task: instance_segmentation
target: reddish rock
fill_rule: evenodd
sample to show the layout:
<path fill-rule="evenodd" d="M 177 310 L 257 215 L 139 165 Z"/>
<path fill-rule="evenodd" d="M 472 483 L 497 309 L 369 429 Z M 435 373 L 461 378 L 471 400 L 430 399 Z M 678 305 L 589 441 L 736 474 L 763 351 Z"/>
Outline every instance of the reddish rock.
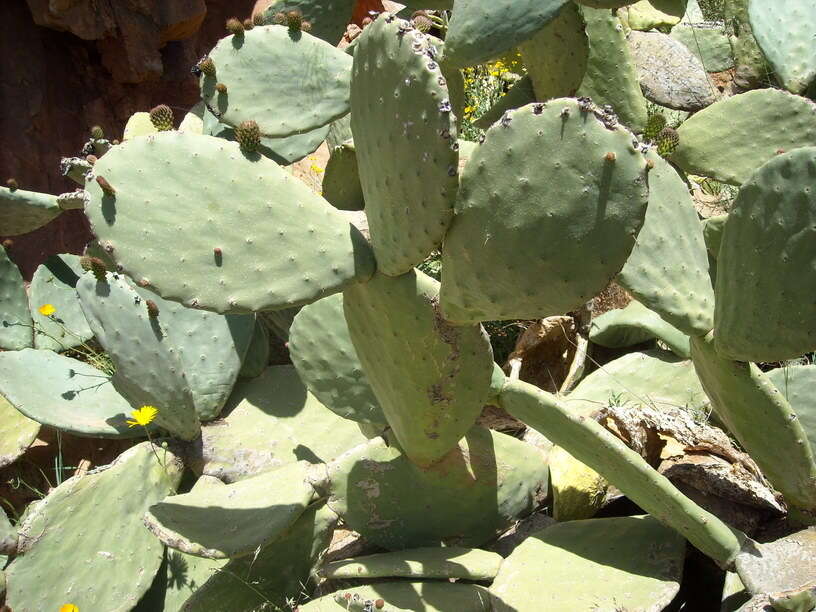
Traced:
<path fill-rule="evenodd" d="M 125 121 L 134 111 L 147 110 L 162 102 L 172 107 L 179 119 L 199 98 L 197 82 L 189 68 L 223 36 L 226 17 L 249 14 L 254 0 L 207 0 L 205 16 L 203 0 L 29 0 L 30 11 L 24 2 L 0 2 L 0 108 L 0 143 L 0 179 L 15 177 L 22 188 L 58 194 L 75 189 L 76 185 L 59 174 L 60 157 L 78 154 L 92 125 L 101 125 L 109 138 L 120 138 Z M 78 252 L 91 236 L 83 215 L 77 211 L 69 211 L 41 230 L 15 238 L 11 255 L 27 278 L 48 255 L 61 252 Z M 130 82 L 136 78 L 146 79 L 140 83 Z"/>

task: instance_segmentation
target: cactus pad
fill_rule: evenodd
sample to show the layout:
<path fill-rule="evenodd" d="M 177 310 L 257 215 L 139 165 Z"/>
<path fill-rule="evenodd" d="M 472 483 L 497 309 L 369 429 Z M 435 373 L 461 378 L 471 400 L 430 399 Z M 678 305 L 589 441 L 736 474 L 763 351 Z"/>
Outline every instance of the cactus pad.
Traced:
<path fill-rule="evenodd" d="M 125 126 L 122 140 L 124 141 L 158 132 L 157 128 L 153 125 L 149 112 L 135 112 L 128 120 Z"/>
<path fill-rule="evenodd" d="M 69 601 L 82 610 L 104 610 L 112 612 L 126 612 L 133 609 L 149 587 L 162 561 L 163 545 L 143 527 L 142 516 L 149 506 L 169 494 L 179 483 L 182 465 L 171 453 L 155 449 L 164 459 L 166 468 L 159 464 L 149 442 L 145 442 L 123 453 L 110 465 L 67 480 L 57 487 L 28 513 L 19 528 L 21 553 L 6 570 L 8 585 L 6 603 L 17 612 L 39 612 L 58 609 Z M 100 513 L 104 513 L 105 527 L 99 528 Z"/>
<path fill-rule="evenodd" d="M 776 157 L 759 168 L 741 188 L 726 222 L 717 261 L 716 306 L 715 312 L 716 346 L 721 354 L 740 361 L 770 362 L 794 358 L 816 350 L 816 304 L 813 299 L 816 283 L 816 190 L 813 185 L 816 174 L 816 147 L 804 147 Z"/>
<path fill-rule="evenodd" d="M 274 22 L 276 15 L 282 13 L 286 21 L 290 12 L 299 12 L 299 17 L 294 24 L 296 30 L 301 29 L 303 21 L 309 22 L 309 34 L 325 41 L 333 46 L 339 42 L 352 18 L 352 14 L 355 4 L 354 0 L 273 0 L 263 14 L 264 23 L 269 24 Z"/>
<path fill-rule="evenodd" d="M 659 340 L 666 344 L 674 353 L 683 358 L 690 358 L 690 352 L 689 337 L 665 321 L 657 314 L 636 301 L 633 301 L 624 308 L 608 311 L 592 320 L 589 337 L 592 342 L 601 346 L 612 348 L 622 348 L 645 342 L 654 338 Z"/>
<path fill-rule="evenodd" d="M 269 363 L 270 349 L 270 344 L 269 333 L 265 325 L 260 319 L 256 319 L 250 343 L 242 362 L 241 369 L 238 376 L 242 379 L 250 379 L 261 375 Z"/>
<path fill-rule="evenodd" d="M 313 506 L 306 510 L 289 529 L 273 540 L 260 548 L 257 553 L 233 559 L 223 566 L 223 572 L 217 572 L 201 583 L 195 593 L 186 601 L 183 610 L 253 610 L 262 609 L 270 604 L 286 610 L 288 601 L 300 602 L 311 583 L 310 578 L 312 570 L 330 543 L 337 516 L 324 504 Z M 246 588 L 246 584 L 251 584 L 253 589 Z"/>
<path fill-rule="evenodd" d="M 462 583 L 451 583 L 439 581 L 417 582 L 397 581 L 399 582 L 380 582 L 376 584 L 342 589 L 332 594 L 323 596 L 298 607 L 300 612 L 361 612 L 368 610 L 387 612 L 448 612 L 454 611 L 465 612 L 487 612 L 491 610 L 488 590 L 478 585 Z"/>
<path fill-rule="evenodd" d="M 174 346 L 157 318 L 150 316 L 147 304 L 122 276 L 110 274 L 106 282 L 101 283 L 90 274 L 85 274 L 79 281 L 76 288 L 85 315 L 99 343 L 105 348 L 116 368 L 112 381 L 114 387 L 135 409 L 147 404 L 157 408 L 156 425 L 185 440 L 196 438 L 200 429 L 191 392 L 187 383 L 178 349 Z"/>
<path fill-rule="evenodd" d="M 533 36 L 538 31 L 556 17 L 565 5 L 568 0 L 520 0 L 484 2 L 480 0 L 457 0 L 450 22 L 446 38 L 445 59 L 450 65 L 460 68 L 477 64 L 495 58 Z"/>
<path fill-rule="evenodd" d="M 7 236 L 21 235 L 35 230 L 47 224 L 63 212 L 57 202 L 57 197 L 52 195 L 22 190 L 18 188 L 12 189 L 5 187 L 0 187 L 0 227 L 2 227 L 2 235 Z"/>
<path fill-rule="evenodd" d="M 647 102 L 642 93 L 635 64 L 631 54 L 624 29 L 618 17 L 611 11 L 592 8 L 583 8 L 582 12 L 586 23 L 586 33 L 589 39 L 590 48 L 585 76 L 577 95 L 590 97 L 599 105 L 611 105 L 613 110 L 624 125 L 635 133 L 643 132 L 648 119 Z"/>
<path fill-rule="evenodd" d="M 306 479 L 308 463 L 298 462 L 230 485 L 195 488 L 188 493 L 170 496 L 151 507 L 145 517 L 145 525 L 165 544 L 184 553 L 215 559 L 235 557 L 245 554 L 274 539 L 291 526 L 303 512 L 313 495 L 313 489 Z"/>
<path fill-rule="evenodd" d="M 0 352 L 0 393 L 13 405 L 28 417 L 40 423 L 77 435 L 100 437 L 120 437 L 124 438 L 144 435 L 143 429 L 129 429 L 126 422 L 132 406 L 114 389 L 105 373 L 83 362 L 48 351 L 24 349 L 20 351 Z"/>
<path fill-rule="evenodd" d="M 387 420 L 408 457 L 420 465 L 430 465 L 448 453 L 472 426 L 489 397 L 493 363 L 489 339 L 479 325 L 456 326 L 445 321 L 439 310 L 438 299 L 439 283 L 417 270 L 394 279 L 378 273 L 370 282 L 347 289 L 344 295 L 344 308 L 352 341 L 369 382 Z"/>
<path fill-rule="evenodd" d="M 80 257 L 68 254 L 51 256 L 36 270 L 32 278 L 29 299 L 31 306 L 31 314 L 36 327 L 43 332 L 34 334 L 34 347 L 38 349 L 58 351 L 63 351 L 81 344 L 91 338 L 93 334 L 84 316 L 77 298 L 75 288 L 79 277 L 83 272 L 80 262 Z M 40 311 L 41 306 L 51 304 L 55 309 L 53 315 L 47 316 Z"/>
<path fill-rule="evenodd" d="M 774 487 L 782 493 L 789 504 L 813 512 L 816 508 L 816 464 L 813 450 L 808 443 L 807 435 L 792 406 L 756 364 L 732 361 L 720 356 L 715 348 L 714 333 L 702 338 L 692 338 L 692 356 L 695 368 L 706 392 L 711 400 L 713 411 L 754 460 Z"/>
<path fill-rule="evenodd" d="M 590 102 L 560 99 L 544 104 L 535 103 L 509 113 L 488 131 L 484 142 L 470 158 L 463 174 L 454 222 L 445 240 L 441 305 L 447 319 L 458 322 L 538 318 L 570 311 L 600 292 L 625 264 L 645 217 L 648 195 L 646 158 L 633 147 L 633 135 L 622 127 L 613 126 Z"/>
<path fill-rule="evenodd" d="M 388 424 L 369 382 L 352 341 L 344 313 L 342 294 L 336 294 L 304 307 L 295 317 L 289 333 L 289 350 L 292 361 L 310 392 L 328 408 L 342 417 L 355 421 L 366 423 Z"/>
<path fill-rule="evenodd" d="M 325 169 L 325 173 L 322 184 L 322 196 L 335 207 L 341 210 L 364 210 L 365 201 L 359 175 L 356 148 L 351 140 L 334 148 Z"/>
<path fill-rule="evenodd" d="M 443 543 L 454 546 L 477 546 L 491 539 L 497 532 L 532 510 L 538 489 L 546 490 L 548 471 L 539 451 L 532 446 L 499 432 L 474 427 L 460 443 L 437 463 L 425 470 L 413 463 L 395 446 L 378 437 L 350 451 L 328 465 L 329 506 L 368 541 L 388 549 L 395 550 L 420 546 L 437 546 Z"/>
<path fill-rule="evenodd" d="M 320 571 L 320 575 L 329 579 L 362 579 L 395 577 L 404 578 L 425 578 L 440 579 L 455 578 L 478 581 L 483 580 L 492 580 L 496 575 L 502 562 L 502 557 L 496 553 L 477 549 L 453 547 L 429 547 L 382 553 L 334 561 L 323 566 Z"/>
<path fill-rule="evenodd" d="M 816 368 L 812 365 L 784 365 L 767 373 L 767 377 L 787 400 L 797 415 L 804 429 L 812 450 L 816 448 L 816 404 L 813 400 L 813 394 L 816 389 Z"/>
<path fill-rule="evenodd" d="M 534 88 L 536 101 L 544 101 L 554 98 L 573 96 L 583 81 L 586 69 L 589 52 L 589 45 L 581 9 L 571 2 L 561 10 L 557 17 L 548 23 L 529 40 L 521 44 L 519 48 Z"/>
<path fill-rule="evenodd" d="M 816 6 L 809 0 L 788 0 L 780 4 L 769 3 L 761 0 L 749 0 L 748 5 L 748 12 L 751 28 L 757 42 L 785 88 L 794 93 L 800 94 L 805 92 L 810 84 L 816 79 Z"/>
<path fill-rule="evenodd" d="M 621 517 L 565 522 L 551 526 L 528 537 L 505 561 L 490 589 L 493 600 L 493 610 L 500 612 L 520 611 L 532 601 L 543 610 L 555 612 L 570 612 L 578 610 L 661 610 L 670 603 L 679 590 L 686 550 L 684 538 L 650 516 L 627 516 Z"/>
<path fill-rule="evenodd" d="M 507 111 L 516 109 L 536 101 L 536 95 L 533 89 L 532 80 L 529 75 L 524 75 L 510 87 L 506 94 L 498 99 L 493 106 L 481 115 L 473 124 L 480 129 L 486 130 L 494 123 L 500 120 Z"/>
<path fill-rule="evenodd" d="M 714 293 L 708 272 L 708 258 L 700 222 L 687 186 L 672 166 L 651 151 L 646 157 L 655 165 L 649 175 L 649 202 L 644 223 L 629 258 L 616 279 L 618 283 L 637 297 L 640 302 L 663 317 L 666 321 L 687 335 L 704 335 L 712 329 L 714 313 Z"/>
<path fill-rule="evenodd" d="M 373 272 L 374 262 L 365 239 L 334 208 L 274 163 L 259 156 L 248 159 L 239 149 L 238 145 L 208 136 L 171 132 L 122 143 L 100 159 L 95 168 L 118 185 L 116 197 L 106 196 L 95 184 L 90 187 L 94 200 L 87 213 L 101 242 L 109 248 L 117 261 L 139 284 L 148 285 L 165 298 L 220 312 L 246 312 L 250 310 L 275 309 L 312 301 L 341 289 L 350 282 L 367 279 Z M 165 177 L 146 191 L 142 176 L 152 172 Z M 223 173 L 231 177 L 229 181 L 213 179 Z M 269 220 L 259 225 L 259 215 Z"/>
<path fill-rule="evenodd" d="M 228 94 L 222 94 L 215 89 L 215 79 L 203 77 L 201 81 L 202 99 L 220 113 L 220 121 L 234 127 L 247 120 L 257 121 L 261 134 L 273 137 L 281 137 L 310 131 L 327 124 L 349 112 L 349 81 L 352 58 L 342 51 L 312 35 L 303 32 L 291 33 L 285 26 L 272 25 L 253 28 L 239 37 L 225 37 L 209 53 L 218 68 L 218 80 L 227 87 Z"/>
<path fill-rule="evenodd" d="M 32 318 L 29 309 L 29 304 L 22 276 L 17 266 L 8 256 L 4 247 L 0 246 L 0 349 L 9 350 L 17 350 L 33 346 Z"/>
<path fill-rule="evenodd" d="M 762 165 L 780 153 L 804 146 L 812 146 L 816 139 L 816 105 L 805 98 L 774 89 L 759 89 L 723 99 L 695 114 L 678 128 L 680 143 L 670 160 L 688 173 L 711 177 L 723 182 L 739 185 L 747 180 Z"/>
<path fill-rule="evenodd" d="M 0 395 L 0 467 L 4 467 L 12 463 L 25 452 L 25 451 L 36 438 L 40 430 L 40 423 L 28 418 L 14 407 L 10 402 Z M 5 385 L 0 384 L 0 393 L 4 392 Z M 4 368 L 3 363 L 0 359 L 0 369 Z M 31 379 L 28 377 L 29 384 Z"/>
<path fill-rule="evenodd" d="M 372 243 L 379 271 L 392 276 L 403 274 L 422 261 L 440 244 L 451 221 L 458 182 L 458 147 L 456 143 L 456 124 L 445 79 L 440 69 L 433 41 L 404 21 L 383 14 L 363 32 L 356 47 L 352 72 L 351 123 Z"/>
<path fill-rule="evenodd" d="M 191 451 L 188 461 L 194 470 L 232 482 L 300 460 L 316 463 L 331 460 L 347 450 L 366 440 L 355 422 L 339 417 L 320 404 L 306 389 L 291 365 L 270 367 L 259 377 L 238 383 L 224 411 L 226 415 L 223 419 L 203 427 L 201 441 Z"/>

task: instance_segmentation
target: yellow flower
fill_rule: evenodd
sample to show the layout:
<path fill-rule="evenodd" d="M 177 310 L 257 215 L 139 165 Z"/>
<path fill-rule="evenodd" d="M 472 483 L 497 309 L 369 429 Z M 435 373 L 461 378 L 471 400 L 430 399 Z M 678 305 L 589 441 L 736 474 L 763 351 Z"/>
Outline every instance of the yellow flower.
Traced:
<path fill-rule="evenodd" d="M 79 607 L 73 604 L 65 604 L 60 607 L 59 612 L 79 612 Z"/>
<path fill-rule="evenodd" d="M 40 306 L 38 310 L 42 315 L 46 316 L 50 316 L 56 312 L 56 308 L 52 304 L 48 303 Z"/>
<path fill-rule="evenodd" d="M 323 169 L 318 166 L 314 164 L 312 164 L 310 168 L 313 172 L 318 173 L 318 174 L 323 172 Z"/>
<path fill-rule="evenodd" d="M 133 427 L 138 425 L 145 426 L 153 421 L 158 412 L 157 407 L 146 405 L 133 411 L 131 415 L 133 418 L 126 421 L 129 427 Z"/>

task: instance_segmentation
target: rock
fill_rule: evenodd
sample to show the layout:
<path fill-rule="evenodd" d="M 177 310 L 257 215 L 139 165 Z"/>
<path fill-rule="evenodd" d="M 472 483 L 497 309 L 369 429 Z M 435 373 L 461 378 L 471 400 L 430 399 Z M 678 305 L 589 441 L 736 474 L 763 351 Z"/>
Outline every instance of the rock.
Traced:
<path fill-rule="evenodd" d="M 684 44 L 701 62 L 707 72 L 722 72 L 734 67 L 735 62 L 732 53 L 731 45 L 723 28 L 719 26 L 709 27 L 680 25 L 672 29 L 671 36 Z"/>
<path fill-rule="evenodd" d="M 653 102 L 676 110 L 693 111 L 700 110 L 716 101 L 715 90 L 700 61 L 680 42 L 667 35 L 656 32 L 641 32 L 632 30 L 627 38 L 637 68 L 640 85 L 645 97 Z"/>

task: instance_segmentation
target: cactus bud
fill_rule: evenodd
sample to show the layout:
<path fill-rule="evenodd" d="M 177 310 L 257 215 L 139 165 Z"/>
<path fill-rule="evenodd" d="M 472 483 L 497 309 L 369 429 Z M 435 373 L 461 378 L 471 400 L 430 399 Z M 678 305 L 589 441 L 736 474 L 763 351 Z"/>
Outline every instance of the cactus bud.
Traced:
<path fill-rule="evenodd" d="M 197 65 L 199 70 L 205 75 L 211 77 L 215 77 L 216 73 L 216 67 L 214 61 L 209 57 L 204 57 Z"/>
<path fill-rule="evenodd" d="M 86 155 L 86 160 L 89 164 L 94 165 L 98 160 L 98 158 L 94 155 Z"/>
<path fill-rule="evenodd" d="M 262 12 L 258 12 L 260 13 L 256 13 L 252 18 L 252 21 L 255 26 L 264 26 L 265 24 L 265 20 L 264 15 Z"/>
<path fill-rule="evenodd" d="M 150 318 L 154 319 L 158 317 L 159 309 L 154 300 L 148 299 L 146 302 L 147 311 Z"/>
<path fill-rule="evenodd" d="M 310 22 L 305 20 L 301 22 L 300 26 L 300 30 L 307 33 L 311 31 L 312 27 Z"/>
<path fill-rule="evenodd" d="M 421 10 L 413 13 L 411 20 L 414 27 L 421 32 L 425 33 L 429 31 L 433 27 L 433 23 L 428 16 L 426 11 Z"/>
<path fill-rule="evenodd" d="M 605 160 L 610 163 L 615 161 L 616 159 L 616 154 L 613 152 L 607 152 L 604 157 Z"/>
<path fill-rule="evenodd" d="M 3 248 L 7 251 L 13 247 L 14 243 L 12 239 L 4 239 L 2 243 Z"/>
<path fill-rule="evenodd" d="M 664 115 L 658 113 L 649 116 L 644 133 L 645 139 L 650 142 L 655 142 L 655 141 L 660 133 L 666 126 L 666 120 Z"/>
<path fill-rule="evenodd" d="M 17 190 L 19 187 L 17 180 L 13 178 L 9 178 L 6 182 L 7 187 L 12 191 Z"/>
<path fill-rule="evenodd" d="M 226 94 L 227 92 L 227 88 L 225 84 L 221 83 L 217 83 L 215 87 L 216 91 L 220 93 L 221 94 Z"/>
<path fill-rule="evenodd" d="M 104 139 L 104 132 L 101 126 L 96 125 L 91 128 L 90 133 L 91 137 L 96 140 Z"/>
<path fill-rule="evenodd" d="M 381 609 L 384 607 L 385 603 L 383 599 L 377 599 L 374 603 L 375 608 L 377 609 Z"/>
<path fill-rule="evenodd" d="M 286 23 L 286 17 L 285 13 L 281 12 L 277 12 L 273 17 L 273 21 L 275 24 L 282 25 Z"/>
<path fill-rule="evenodd" d="M 249 31 L 249 30 L 253 29 L 254 25 L 252 19 L 248 18 L 243 21 L 243 24 L 245 31 Z"/>
<path fill-rule="evenodd" d="M 309 22 L 304 20 L 301 11 L 297 10 L 292 10 L 285 13 L 281 12 L 275 14 L 274 21 L 276 24 L 285 25 L 292 31 L 310 31 L 311 25 Z"/>
<path fill-rule="evenodd" d="M 168 105 L 160 104 L 149 111 L 150 119 L 155 128 L 160 131 L 167 131 L 173 129 L 174 118 L 172 109 Z"/>
<path fill-rule="evenodd" d="M 364 17 L 361 23 L 363 28 L 364 28 L 369 25 L 372 21 L 371 17 Z"/>
<path fill-rule="evenodd" d="M 260 145 L 260 131 L 256 122 L 252 120 L 248 120 L 239 124 L 235 131 L 236 138 L 242 150 L 249 152 L 253 152 L 257 150 Z"/>
<path fill-rule="evenodd" d="M 116 194 L 116 191 L 110 183 L 102 176 L 96 176 L 96 181 L 99 185 L 103 192 L 107 195 L 112 196 Z"/>
<path fill-rule="evenodd" d="M 679 136 L 676 130 L 666 126 L 659 134 L 656 141 L 657 143 L 657 152 L 662 157 L 666 157 L 675 151 L 679 143 Z"/>
<path fill-rule="evenodd" d="M 98 282 L 106 282 L 106 277 L 107 269 L 104 262 L 100 258 L 89 256 L 83 256 L 80 260 L 80 264 L 83 270 L 88 271 L 92 271 Z"/>
<path fill-rule="evenodd" d="M 241 36 L 245 32 L 244 27 L 241 21 L 234 17 L 227 20 L 226 25 L 226 29 L 232 34 L 236 36 Z"/>
<path fill-rule="evenodd" d="M 117 139 L 115 139 L 110 143 L 113 145 L 119 145 L 120 143 L 121 142 Z"/>

